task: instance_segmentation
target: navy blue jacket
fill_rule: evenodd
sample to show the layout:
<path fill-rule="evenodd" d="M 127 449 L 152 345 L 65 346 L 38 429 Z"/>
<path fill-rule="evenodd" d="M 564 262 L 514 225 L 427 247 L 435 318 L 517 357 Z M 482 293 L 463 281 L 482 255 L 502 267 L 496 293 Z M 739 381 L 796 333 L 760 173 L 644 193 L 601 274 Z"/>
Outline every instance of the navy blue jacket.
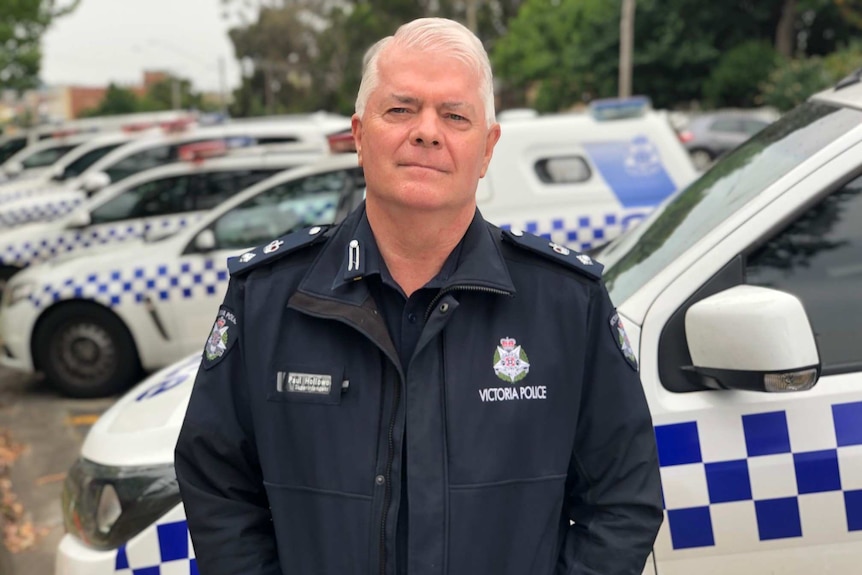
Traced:
<path fill-rule="evenodd" d="M 630 350 L 600 277 L 600 265 L 538 237 L 498 230 L 476 215 L 463 240 L 458 267 L 427 312 L 426 324 L 406 374 L 362 275 L 362 246 L 350 246 L 362 207 L 336 228 L 296 232 L 231 263 L 232 275 L 228 292 L 207 345 L 176 449 L 176 468 L 201 575 L 390 575 L 395 572 L 394 558 L 401 479 L 406 472 L 409 502 L 408 572 L 412 575 L 640 575 L 662 519 L 659 472 L 651 419 Z M 406 425 L 407 470 L 400 464 Z"/>

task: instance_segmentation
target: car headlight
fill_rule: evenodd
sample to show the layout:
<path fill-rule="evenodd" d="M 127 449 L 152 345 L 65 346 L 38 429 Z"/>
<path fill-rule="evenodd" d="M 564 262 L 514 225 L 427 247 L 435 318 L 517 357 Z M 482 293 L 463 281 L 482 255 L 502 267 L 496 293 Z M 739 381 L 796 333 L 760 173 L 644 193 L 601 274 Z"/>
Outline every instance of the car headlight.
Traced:
<path fill-rule="evenodd" d="M 11 281 L 6 284 L 3 294 L 2 303 L 3 307 L 9 307 L 31 296 L 35 288 L 35 284 L 31 282 L 17 282 Z"/>
<path fill-rule="evenodd" d="M 118 548 L 180 503 L 181 499 L 173 464 L 139 467 L 117 467 L 100 465 L 80 457 L 71 468 L 65 481 L 62 499 L 63 512 L 66 531 L 77 537 L 88 546 L 100 550 L 110 550 Z"/>

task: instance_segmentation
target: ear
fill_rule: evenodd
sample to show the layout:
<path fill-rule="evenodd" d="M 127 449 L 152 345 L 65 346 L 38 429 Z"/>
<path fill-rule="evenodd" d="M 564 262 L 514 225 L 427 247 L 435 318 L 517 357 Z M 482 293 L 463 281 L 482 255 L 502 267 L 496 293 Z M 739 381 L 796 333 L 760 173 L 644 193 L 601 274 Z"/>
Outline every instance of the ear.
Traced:
<path fill-rule="evenodd" d="M 359 165 L 362 166 L 362 144 L 361 140 L 362 132 L 362 125 L 360 117 L 356 114 L 353 114 L 351 121 L 351 131 L 354 139 Z"/>
<path fill-rule="evenodd" d="M 485 176 L 492 157 L 494 148 L 500 137 L 501 133 L 501 127 L 499 123 L 495 123 L 489 130 L 486 136 L 485 149 L 482 168 L 480 174 L 480 178 Z"/>

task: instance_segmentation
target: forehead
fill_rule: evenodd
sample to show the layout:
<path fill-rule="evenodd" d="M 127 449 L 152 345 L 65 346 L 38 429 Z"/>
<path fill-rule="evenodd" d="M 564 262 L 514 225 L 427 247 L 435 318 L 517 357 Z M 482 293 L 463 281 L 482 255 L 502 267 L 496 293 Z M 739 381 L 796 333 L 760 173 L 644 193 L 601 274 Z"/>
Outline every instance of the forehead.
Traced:
<path fill-rule="evenodd" d="M 478 67 L 470 64 L 449 52 L 438 50 L 421 50 L 393 45 L 389 45 L 380 53 L 377 64 L 378 82 L 375 92 L 382 97 L 400 96 L 415 97 L 436 95 L 445 98 L 458 95 L 460 100 L 479 101 L 480 73 Z"/>

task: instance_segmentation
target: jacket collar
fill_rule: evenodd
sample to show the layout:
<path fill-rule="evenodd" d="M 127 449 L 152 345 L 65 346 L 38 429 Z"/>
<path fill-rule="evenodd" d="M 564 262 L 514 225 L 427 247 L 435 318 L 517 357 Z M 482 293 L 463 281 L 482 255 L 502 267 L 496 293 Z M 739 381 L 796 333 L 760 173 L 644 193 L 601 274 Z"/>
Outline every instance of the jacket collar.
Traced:
<path fill-rule="evenodd" d="M 375 245 L 367 246 L 374 240 L 365 217 L 364 202 L 346 218 L 323 247 L 321 253 L 309 269 L 299 286 L 299 291 L 316 296 L 361 305 L 369 296 L 367 282 L 363 281 L 370 273 L 379 271 L 379 255 Z M 458 286 L 478 286 L 513 293 L 515 289 L 506 264 L 494 235 L 498 230 L 485 221 L 477 209 L 461 243 L 459 259 L 453 273 L 449 276 L 442 289 Z"/>

